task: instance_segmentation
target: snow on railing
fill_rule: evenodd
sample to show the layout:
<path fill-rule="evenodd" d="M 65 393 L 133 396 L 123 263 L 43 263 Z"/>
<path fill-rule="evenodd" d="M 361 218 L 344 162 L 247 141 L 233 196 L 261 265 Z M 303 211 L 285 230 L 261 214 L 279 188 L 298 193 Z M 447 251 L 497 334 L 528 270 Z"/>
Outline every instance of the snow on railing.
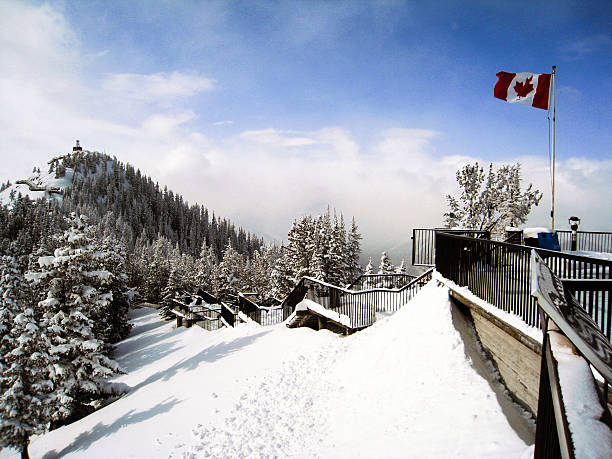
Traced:
<path fill-rule="evenodd" d="M 406 303 L 432 278 L 433 267 L 408 284 L 400 288 L 387 289 L 383 288 L 375 288 L 356 291 L 336 286 L 326 282 L 310 277 L 303 277 L 298 284 L 283 303 L 284 312 L 287 316 L 295 310 L 296 305 L 306 298 L 311 300 L 330 310 L 349 317 L 351 321 L 351 328 L 356 329 L 364 328 L 372 324 L 376 319 L 376 312 L 395 311 Z"/>
<path fill-rule="evenodd" d="M 612 381 L 612 347 L 608 339 L 589 315 L 570 293 L 566 291 L 561 281 L 534 249 L 532 253 L 532 295 L 537 298 L 544 333 L 534 458 L 565 457 L 608 457 L 612 447 L 611 415 L 608 406 L 608 396 L 609 386 Z M 603 379 L 600 395 L 591 370 L 591 365 Z"/>
<path fill-rule="evenodd" d="M 439 231 L 436 235 L 436 268 L 443 276 L 459 285 L 468 287 L 473 294 L 505 311 L 518 315 L 529 325 L 540 327 L 540 320 L 535 299 L 530 295 L 531 263 L 531 253 L 534 249 L 546 262 L 552 271 L 564 282 L 568 282 L 568 287 L 608 338 L 612 337 L 612 261 L 567 253 L 495 241 L 477 239 Z M 576 282 L 586 280 L 592 282 Z"/>

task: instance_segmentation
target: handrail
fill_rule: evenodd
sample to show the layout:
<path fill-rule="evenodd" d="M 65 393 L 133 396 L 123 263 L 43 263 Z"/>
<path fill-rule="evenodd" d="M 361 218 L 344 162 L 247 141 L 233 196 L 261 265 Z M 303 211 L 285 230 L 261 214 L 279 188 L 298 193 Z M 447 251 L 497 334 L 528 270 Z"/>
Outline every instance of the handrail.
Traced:
<path fill-rule="evenodd" d="M 487 241 L 446 233 L 436 233 L 436 268 L 445 277 L 462 286 L 468 286 L 473 293 L 503 310 L 520 316 L 528 325 L 540 327 L 540 320 L 534 299 L 530 294 L 530 281 L 531 247 L 496 241 Z M 541 257 L 546 260 L 550 268 L 559 277 L 565 279 L 612 279 L 612 261 L 538 248 L 533 248 Z M 610 284 L 599 283 L 600 290 L 594 290 L 592 285 L 574 285 L 572 289 L 587 311 L 598 323 L 602 331 L 608 338 L 612 338 L 612 308 L 606 306 L 610 301 L 612 291 Z"/>
<path fill-rule="evenodd" d="M 403 286 L 398 288 L 392 288 L 376 287 L 368 289 L 356 290 L 351 290 L 346 287 L 341 287 L 325 282 L 313 277 L 305 276 L 303 278 L 314 282 L 327 287 L 332 287 L 345 293 L 353 295 L 366 293 L 371 292 L 393 292 L 395 293 L 403 291 L 410 287 L 411 284 L 418 279 L 422 279 L 432 272 L 434 268 L 430 268 L 419 276 L 414 278 L 410 283 Z"/>
<path fill-rule="evenodd" d="M 531 254 L 532 286 L 532 295 L 537 298 L 544 331 L 536 431 L 535 459 L 542 459 L 550 457 L 574 458 L 575 454 L 575 446 L 569 426 L 568 413 L 565 408 L 568 394 L 562 394 L 563 383 L 558 370 L 557 350 L 561 351 L 558 344 L 552 345 L 561 339 L 553 336 L 559 333 L 569 339 L 569 343 L 561 346 L 573 345 L 583 358 L 598 371 L 605 380 L 601 408 L 606 415 L 600 419 L 603 423 L 606 416 L 610 420 L 610 413 L 607 405 L 609 385 L 612 381 L 612 347 L 608 339 L 570 293 L 566 291 L 562 282 L 534 249 Z M 573 419 L 574 429 L 581 423 L 582 419 Z M 549 324 L 550 319 L 554 324 Z"/>
<path fill-rule="evenodd" d="M 404 281 L 407 277 L 411 280 L 419 276 L 416 276 L 404 273 L 390 273 L 388 274 L 363 274 L 357 277 L 353 282 L 346 286 L 347 290 L 352 288 L 364 279 L 398 279 Z"/>
<path fill-rule="evenodd" d="M 536 297 L 539 305 L 546 315 L 552 319 L 562 332 L 566 335 L 579 351 L 597 370 L 603 376 L 612 383 L 612 345 L 593 320 L 579 304 L 573 296 L 565 292 L 563 284 L 544 261 L 536 252 L 532 250 L 532 295 Z"/>

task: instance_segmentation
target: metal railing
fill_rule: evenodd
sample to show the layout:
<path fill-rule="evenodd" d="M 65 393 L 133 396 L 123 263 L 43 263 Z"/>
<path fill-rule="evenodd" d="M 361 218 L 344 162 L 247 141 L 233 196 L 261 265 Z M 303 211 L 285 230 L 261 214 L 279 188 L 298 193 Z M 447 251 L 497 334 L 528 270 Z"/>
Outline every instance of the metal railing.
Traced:
<path fill-rule="evenodd" d="M 577 251 L 586 251 L 605 252 L 612 253 L 612 232 L 581 231 L 577 231 Z M 568 230 L 557 230 L 557 232 L 561 250 L 566 251 L 571 251 L 571 245 L 572 231 Z"/>
<path fill-rule="evenodd" d="M 434 266 L 435 262 L 435 237 L 436 233 L 442 231 L 446 233 L 467 236 L 482 239 L 490 239 L 490 232 L 486 231 L 462 229 L 430 228 L 417 228 L 413 229 L 412 242 L 412 265 L 417 266 Z"/>
<path fill-rule="evenodd" d="M 338 287 L 309 277 L 303 277 L 281 306 L 285 312 L 294 311 L 297 304 L 306 298 L 311 300 L 334 312 L 349 317 L 352 329 L 360 329 L 371 325 L 376 319 L 376 312 L 395 311 L 406 303 L 432 278 L 433 267 L 408 284 L 398 289 L 390 289 L 378 288 L 356 291 Z"/>
<path fill-rule="evenodd" d="M 518 315 L 529 325 L 540 327 L 540 318 L 537 311 L 536 303 L 530 293 L 531 279 L 531 248 L 514 244 L 480 239 L 441 232 L 436 232 L 436 269 L 444 276 L 460 286 L 467 286 L 474 294 L 505 311 Z M 576 294 L 583 307 L 599 325 L 603 333 L 610 339 L 611 333 L 611 283 L 612 261 L 535 248 L 536 252 L 543 258 L 558 277 L 568 281 L 568 288 Z M 570 283 L 571 280 L 598 280 L 607 282 L 597 282 Z"/>
<path fill-rule="evenodd" d="M 533 288 L 532 294 L 537 298 L 543 329 L 543 339 L 534 459 L 541 459 L 555 457 L 571 458 L 575 457 L 574 443 L 570 429 L 565 405 L 568 394 L 562 395 L 563 384 L 558 371 L 558 361 L 554 355 L 559 344 L 551 345 L 551 334 L 558 334 L 568 339 L 580 355 L 603 377 L 604 383 L 598 399 L 602 403 L 599 407 L 605 414 L 600 421 L 610 423 L 611 416 L 608 407 L 608 389 L 612 379 L 612 348 L 608 337 L 603 335 L 598 325 L 577 301 L 545 262 L 533 251 L 531 260 Z M 579 424 L 581 420 L 573 419 L 574 423 Z M 554 342 L 559 342 L 559 337 L 555 337 Z M 573 386 L 577 383 L 573 382 L 569 386 Z"/>
<path fill-rule="evenodd" d="M 285 320 L 284 312 L 282 305 L 268 307 L 257 304 L 252 297 L 247 294 L 239 293 L 238 298 L 238 310 L 251 319 L 263 326 L 274 325 L 279 323 Z"/>
<path fill-rule="evenodd" d="M 363 290 L 375 288 L 400 288 L 409 283 L 418 276 L 403 274 L 362 274 L 355 281 L 346 287 L 348 290 Z"/>

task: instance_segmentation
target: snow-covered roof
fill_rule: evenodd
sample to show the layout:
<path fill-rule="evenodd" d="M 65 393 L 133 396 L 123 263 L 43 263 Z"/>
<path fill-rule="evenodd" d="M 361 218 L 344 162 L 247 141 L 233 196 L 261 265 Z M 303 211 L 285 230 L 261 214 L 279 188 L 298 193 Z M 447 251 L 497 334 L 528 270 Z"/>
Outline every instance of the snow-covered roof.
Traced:
<path fill-rule="evenodd" d="M 556 231 L 549 229 L 551 228 L 543 227 L 534 227 L 530 228 L 524 228 L 523 231 L 523 236 L 526 238 L 537 238 L 539 233 L 553 233 Z"/>
<path fill-rule="evenodd" d="M 304 299 L 296 306 L 295 311 L 305 311 L 309 310 L 321 316 L 329 319 L 344 326 L 348 327 L 352 326 L 350 317 L 346 315 L 335 312 L 331 310 L 327 309 L 323 306 L 309 299 Z"/>

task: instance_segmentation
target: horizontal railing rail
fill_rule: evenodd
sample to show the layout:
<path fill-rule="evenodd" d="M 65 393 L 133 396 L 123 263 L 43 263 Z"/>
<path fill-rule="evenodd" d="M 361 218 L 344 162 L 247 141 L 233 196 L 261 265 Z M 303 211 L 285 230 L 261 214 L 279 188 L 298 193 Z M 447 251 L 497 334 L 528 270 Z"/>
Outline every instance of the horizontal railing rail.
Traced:
<path fill-rule="evenodd" d="M 446 233 L 467 236 L 482 239 L 490 239 L 490 232 L 488 231 L 461 229 L 433 228 L 414 228 L 412 238 L 412 265 L 417 266 L 435 266 L 435 238 L 436 232 L 442 231 Z"/>
<path fill-rule="evenodd" d="M 474 294 L 505 311 L 513 313 L 521 317 L 527 324 L 539 327 L 540 321 L 535 301 L 530 293 L 531 271 L 531 248 L 519 245 L 473 238 L 439 231 L 436 235 L 436 269 L 445 277 L 462 286 L 467 286 Z M 559 278 L 576 280 L 603 279 L 611 279 L 612 269 L 612 261 L 536 248 L 536 252 L 545 260 L 552 270 Z M 603 333 L 610 339 L 611 331 L 610 327 L 612 308 L 610 308 L 610 289 L 607 283 L 596 284 L 602 289 L 596 292 L 591 289 L 595 284 L 591 283 L 587 294 L 578 295 L 579 299 L 587 298 L 587 303 L 582 303 L 583 307 L 600 326 Z"/>
<path fill-rule="evenodd" d="M 590 366 L 594 367 L 604 380 L 602 393 L 594 399 L 601 405 L 597 408 L 605 413 L 600 421 L 607 422 L 609 429 L 611 416 L 608 407 L 608 388 L 612 380 L 612 347 L 609 340 L 602 332 L 599 325 L 568 290 L 567 285 L 572 285 L 576 288 L 585 283 L 602 282 L 597 280 L 562 282 L 540 256 L 533 250 L 531 261 L 532 294 L 537 298 L 543 329 L 543 342 L 534 458 L 539 459 L 553 457 L 576 457 L 575 446 L 569 426 L 566 406 L 568 394 L 562 395 L 562 389 L 565 385 L 576 386 L 576 381 L 564 382 L 560 376 L 558 369 L 558 360 L 554 353 L 557 349 L 564 354 L 568 352 L 551 343 L 551 334 L 559 334 L 565 337 Z M 574 418 L 574 431 L 581 420 Z M 554 342 L 559 343 L 559 337 L 555 337 Z M 579 402 L 585 403 L 589 396 Z M 565 349 L 568 344 L 560 344 Z M 587 386 L 594 387 L 592 381 Z M 598 437 L 593 441 L 599 441 L 602 437 Z M 589 377 L 594 380 L 592 373 Z"/>
<path fill-rule="evenodd" d="M 364 290 L 374 288 L 399 288 L 409 283 L 418 276 L 410 275 L 402 273 L 398 274 L 365 274 L 361 275 L 352 283 L 345 288 L 351 290 Z"/>

